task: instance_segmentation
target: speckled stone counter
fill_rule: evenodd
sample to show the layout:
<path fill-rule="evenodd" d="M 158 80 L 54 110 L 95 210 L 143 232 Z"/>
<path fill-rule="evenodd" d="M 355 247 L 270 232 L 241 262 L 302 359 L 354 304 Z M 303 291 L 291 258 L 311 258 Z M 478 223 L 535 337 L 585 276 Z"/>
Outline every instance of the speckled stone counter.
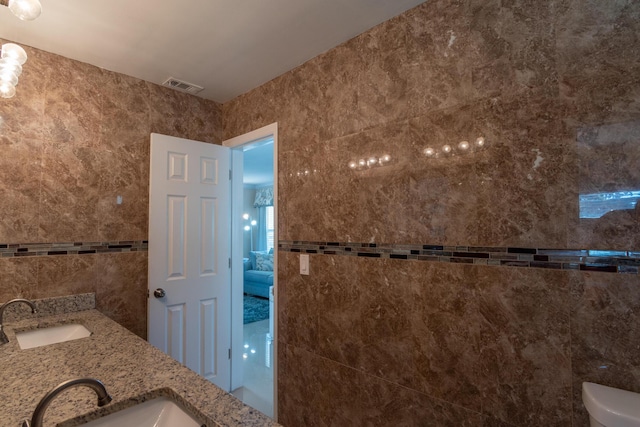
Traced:
<path fill-rule="evenodd" d="M 5 323 L 5 330 L 10 342 L 0 347 L 0 423 L 2 427 L 20 426 L 23 420 L 30 417 L 41 398 L 50 390 L 65 380 L 81 377 L 93 377 L 102 381 L 113 398 L 111 403 L 102 408 L 97 408 L 95 394 L 86 387 L 78 387 L 65 391 L 56 398 L 46 411 L 45 426 L 71 427 L 158 396 L 168 396 L 194 415 L 199 422 L 207 426 L 277 426 L 277 423 L 225 392 L 95 310 L 90 309 L 62 314 L 56 314 L 42 317 L 42 312 L 37 316 Z M 81 323 L 93 333 L 90 337 L 47 346 L 23 350 L 17 344 L 15 332 L 65 323 Z"/>

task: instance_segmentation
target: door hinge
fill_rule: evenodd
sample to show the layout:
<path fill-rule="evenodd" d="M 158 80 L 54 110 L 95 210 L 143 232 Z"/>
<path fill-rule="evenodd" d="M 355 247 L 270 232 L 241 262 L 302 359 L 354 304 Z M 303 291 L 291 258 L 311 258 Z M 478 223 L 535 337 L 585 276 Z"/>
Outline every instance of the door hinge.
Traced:
<path fill-rule="evenodd" d="M 230 269 L 232 265 L 231 262 L 231 258 L 229 258 L 228 261 L 228 266 Z"/>
<path fill-rule="evenodd" d="M 233 179 L 232 178 L 232 170 L 229 170 L 229 180 Z"/>
<path fill-rule="evenodd" d="M 231 349 L 228 349 L 228 357 L 230 361 L 231 358 Z"/>

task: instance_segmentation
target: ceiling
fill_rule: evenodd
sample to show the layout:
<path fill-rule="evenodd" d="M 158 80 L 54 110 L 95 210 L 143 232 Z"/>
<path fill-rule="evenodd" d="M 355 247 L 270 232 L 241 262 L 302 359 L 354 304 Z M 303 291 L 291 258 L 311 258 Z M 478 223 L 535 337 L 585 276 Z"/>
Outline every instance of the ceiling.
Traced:
<path fill-rule="evenodd" d="M 271 138 L 260 143 L 255 143 L 245 147 L 243 154 L 243 184 L 252 187 L 258 187 L 262 185 L 272 185 L 274 181 L 274 154 L 273 139 Z"/>
<path fill-rule="evenodd" d="M 43 14 L 33 22 L 20 21 L 5 7 L 0 7 L 0 37 L 110 70 L 160 84 L 171 76 L 204 87 L 198 96 L 223 103 L 262 84 L 382 22 L 425 1 L 420 0 L 131 0 L 42 0 Z"/>

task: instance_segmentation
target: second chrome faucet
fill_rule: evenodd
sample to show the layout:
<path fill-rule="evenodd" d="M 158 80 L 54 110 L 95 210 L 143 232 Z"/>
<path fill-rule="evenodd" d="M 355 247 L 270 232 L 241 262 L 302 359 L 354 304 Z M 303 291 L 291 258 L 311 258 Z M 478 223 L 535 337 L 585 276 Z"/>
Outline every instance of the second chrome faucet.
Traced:
<path fill-rule="evenodd" d="M 3 326 L 3 318 L 5 309 L 10 305 L 18 303 L 23 303 L 28 305 L 32 308 L 32 313 L 38 313 L 35 305 L 32 301 L 25 299 L 14 299 L 0 305 L 0 345 L 8 343 L 8 339 L 4 331 Z"/>

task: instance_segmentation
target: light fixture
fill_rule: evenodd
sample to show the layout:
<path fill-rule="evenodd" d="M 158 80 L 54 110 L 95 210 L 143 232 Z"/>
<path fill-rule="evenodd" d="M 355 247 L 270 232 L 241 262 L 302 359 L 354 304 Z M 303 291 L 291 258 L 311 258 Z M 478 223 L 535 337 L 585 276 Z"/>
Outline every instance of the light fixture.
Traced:
<path fill-rule="evenodd" d="M 16 92 L 16 86 L 18 83 L 18 78 L 22 72 L 22 65 L 27 61 L 27 55 L 24 49 L 18 45 L 13 43 L 7 43 L 2 45 L 0 53 L 0 96 L 3 98 L 10 98 L 14 96 Z"/>
<path fill-rule="evenodd" d="M 251 218 L 251 216 L 247 213 L 243 213 L 242 218 L 247 222 L 244 226 L 244 230 L 250 233 L 250 250 L 253 251 L 253 228 L 257 225 L 257 221 Z"/>
<path fill-rule="evenodd" d="M 1 48 L 0 71 L 0 97 L 5 98 L 10 98 L 14 96 L 16 92 L 16 86 L 18 82 L 18 78 L 22 71 L 22 65 L 27 61 L 27 55 L 24 49 L 16 44 L 12 43 L 5 43 Z M 0 5 L 8 7 L 15 16 L 22 20 L 30 21 L 35 19 L 41 14 L 42 8 L 39 0 L 0 0 Z"/>
<path fill-rule="evenodd" d="M 8 7 L 15 16 L 22 20 L 29 21 L 34 20 L 39 17 L 42 11 L 42 7 L 39 0 L 0 0 L 0 4 Z"/>

